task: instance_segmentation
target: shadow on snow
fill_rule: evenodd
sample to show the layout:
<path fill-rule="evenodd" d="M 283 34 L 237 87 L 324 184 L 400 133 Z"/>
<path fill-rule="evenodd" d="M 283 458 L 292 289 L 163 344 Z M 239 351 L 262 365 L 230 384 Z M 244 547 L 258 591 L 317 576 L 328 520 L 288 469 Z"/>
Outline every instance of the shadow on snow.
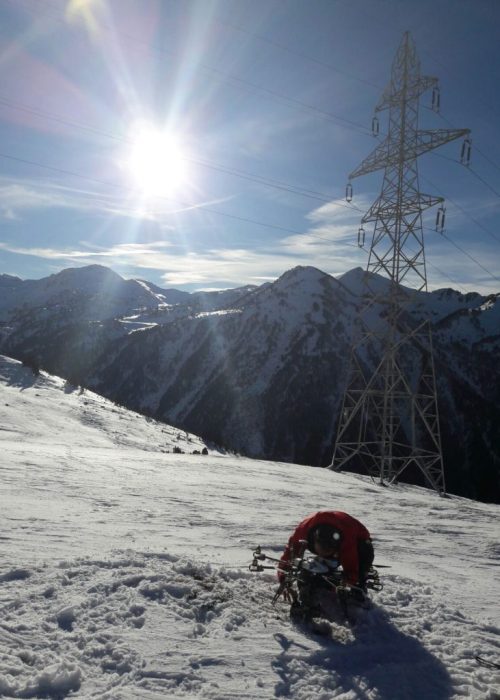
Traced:
<path fill-rule="evenodd" d="M 355 638 L 345 644 L 333 639 L 314 635 L 314 639 L 321 645 L 320 649 L 313 650 L 307 655 L 308 648 L 279 633 L 274 637 L 283 649 L 271 664 L 281 680 L 275 686 L 275 697 L 293 697 L 295 689 L 307 683 L 320 694 L 326 690 L 354 692 L 359 700 L 367 700 L 372 697 L 374 688 L 380 700 L 421 700 L 426 697 L 435 700 L 447 700 L 453 696 L 452 680 L 443 663 L 427 650 L 419 640 L 398 630 L 383 611 L 373 608 L 365 620 L 351 629 Z"/>

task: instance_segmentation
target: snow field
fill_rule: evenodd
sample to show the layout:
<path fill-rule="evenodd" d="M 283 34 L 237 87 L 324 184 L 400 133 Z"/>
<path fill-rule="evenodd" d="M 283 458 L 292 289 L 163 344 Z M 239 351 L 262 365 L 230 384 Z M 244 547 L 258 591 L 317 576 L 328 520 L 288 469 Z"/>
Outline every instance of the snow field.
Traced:
<path fill-rule="evenodd" d="M 118 408 L 98 396 L 72 390 L 61 380 L 43 374 L 36 378 L 17 362 L 0 358 L 0 692 L 5 698 L 103 698 L 107 700 L 287 698 L 294 700 L 438 700 L 467 698 L 492 700 L 500 698 L 500 671 L 479 664 L 476 655 L 496 664 L 500 661 L 498 507 L 459 498 L 441 498 L 427 490 L 403 485 L 384 490 L 364 477 L 216 454 L 205 456 L 188 453 L 188 449 L 204 445 L 199 439 Z M 259 543 L 267 554 L 278 555 L 295 525 L 308 513 L 327 508 L 346 510 L 365 522 L 375 537 L 376 562 L 392 567 L 379 569 L 386 588 L 373 596 L 373 609 L 358 614 L 354 627 L 332 623 L 330 637 L 320 637 L 289 622 L 286 604 L 270 605 L 277 581 L 269 574 L 252 574 L 247 570 L 253 547 Z M 185 454 L 172 454 L 177 443 L 186 448 Z"/>
<path fill-rule="evenodd" d="M 386 589 L 375 597 L 373 610 L 359 612 L 355 626 L 333 624 L 331 637 L 319 637 L 289 622 L 285 605 L 270 606 L 270 595 L 276 584 L 270 576 L 254 575 L 171 556 L 125 551 L 103 560 L 81 559 L 61 562 L 59 566 L 12 570 L 2 581 L 2 622 L 0 626 L 0 690 L 5 697 L 62 697 L 130 699 L 135 698 L 223 698 L 290 697 L 299 699 L 322 698 L 447 698 L 456 697 L 499 698 L 494 689 L 500 678 L 500 673 L 480 667 L 473 655 L 487 655 L 500 646 L 500 629 L 477 623 L 436 599 L 430 587 L 396 576 L 386 576 Z"/>

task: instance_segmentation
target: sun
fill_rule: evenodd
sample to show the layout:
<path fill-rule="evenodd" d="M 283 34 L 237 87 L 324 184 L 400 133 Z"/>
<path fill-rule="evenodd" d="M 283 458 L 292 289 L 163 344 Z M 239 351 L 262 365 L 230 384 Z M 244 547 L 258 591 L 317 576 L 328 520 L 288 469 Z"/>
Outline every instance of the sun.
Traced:
<path fill-rule="evenodd" d="M 166 196 L 170 196 L 180 191 L 187 184 L 188 172 L 187 158 L 179 135 L 171 131 L 158 128 L 147 122 L 135 123 L 130 132 L 130 148 L 125 164 L 126 171 L 133 186 L 140 191 L 143 197 L 148 198 Z"/>

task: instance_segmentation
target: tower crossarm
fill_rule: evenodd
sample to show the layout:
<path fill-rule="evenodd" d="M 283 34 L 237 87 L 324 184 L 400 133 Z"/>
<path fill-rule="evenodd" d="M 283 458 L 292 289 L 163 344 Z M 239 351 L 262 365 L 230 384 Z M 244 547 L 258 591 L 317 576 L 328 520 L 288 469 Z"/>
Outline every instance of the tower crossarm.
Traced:
<path fill-rule="evenodd" d="M 388 201 L 387 198 L 379 197 L 372 205 L 367 213 L 362 218 L 361 223 L 364 224 L 372 221 L 392 219 L 401 211 L 401 203 Z M 415 193 L 413 197 L 408 197 L 405 201 L 403 214 L 408 215 L 417 214 L 426 209 L 442 203 L 445 198 L 419 193 Z"/>
<path fill-rule="evenodd" d="M 422 154 L 461 137 L 467 136 L 471 129 L 439 129 L 437 130 L 420 130 L 416 132 L 416 139 L 406 142 L 402 151 L 400 141 L 387 138 L 375 148 L 349 176 L 350 180 L 377 170 L 388 167 L 397 166 L 400 162 L 414 159 Z"/>
<path fill-rule="evenodd" d="M 400 106 L 402 99 L 408 100 L 417 98 L 429 89 L 437 86 L 439 80 L 435 77 L 429 76 L 419 76 L 414 80 L 407 83 L 404 88 L 400 87 L 395 87 L 392 81 L 389 83 L 375 108 L 375 112 L 379 112 L 388 108 Z"/>
<path fill-rule="evenodd" d="M 388 144 L 389 140 L 387 138 L 374 149 L 370 155 L 366 157 L 358 167 L 349 174 L 349 180 L 353 179 L 357 177 L 377 170 L 387 166 L 391 160 Z M 393 156 L 394 164 L 397 163 L 398 154 L 395 152 Z"/>
<path fill-rule="evenodd" d="M 416 156 L 439 147 L 445 144 L 462 137 L 468 136 L 472 130 L 469 129 L 439 129 L 435 130 L 421 130 L 417 131 Z"/>

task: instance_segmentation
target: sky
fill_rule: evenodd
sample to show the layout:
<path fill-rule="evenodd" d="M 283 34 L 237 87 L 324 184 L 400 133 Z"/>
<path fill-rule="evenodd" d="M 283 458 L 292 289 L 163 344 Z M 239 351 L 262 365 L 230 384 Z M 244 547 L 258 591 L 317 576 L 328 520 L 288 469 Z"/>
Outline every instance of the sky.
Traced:
<path fill-rule="evenodd" d="M 19 362 L 0 356 L 1 481 L 0 506 L 2 553 L 0 560 L 0 694 L 4 697 L 97 698 L 119 700 L 288 698 L 292 700 L 376 699 L 407 700 L 497 700 L 499 687 L 498 622 L 499 587 L 498 506 L 456 497 L 442 498 L 433 491 L 403 484 L 380 488 L 367 477 L 304 466 L 245 459 L 210 448 L 207 456 L 191 453 L 203 444 L 200 439 L 121 408 L 91 392 L 82 392 L 43 372 L 37 378 Z M 297 524 L 307 515 L 321 509 L 343 509 L 364 523 L 374 539 L 375 561 L 385 588 L 371 593 L 372 609 L 363 612 L 350 607 L 350 624 L 339 615 L 321 627 L 329 634 L 321 637 L 290 621 L 286 602 L 270 603 L 277 587 L 275 571 L 248 572 L 253 550 L 259 543 L 266 555 L 278 557 Z"/>
<path fill-rule="evenodd" d="M 367 263 L 371 228 L 364 250 L 356 245 L 360 219 L 381 191 L 382 171 L 355 179 L 352 204 L 344 201 L 348 175 L 378 144 L 371 132 L 373 111 L 390 76 L 391 64 L 405 31 L 410 31 L 420 58 L 422 74 L 439 77 L 441 113 L 432 112 L 430 91 L 421 97 L 419 126 L 426 129 L 471 128 L 471 166 L 460 164 L 462 142 L 457 140 L 419 158 L 420 187 L 423 192 L 445 198 L 446 223 L 443 235 L 435 232 L 435 209 L 423 213 L 429 289 L 444 287 L 487 293 L 500 292 L 500 147 L 496 128 L 500 117 L 499 1 L 489 0 L 185 0 L 0 0 L 0 272 L 34 280 L 73 266 L 103 264 L 123 275 L 189 291 L 261 284 L 297 265 L 312 265 L 335 276 Z M 385 133 L 387 112 L 380 113 L 380 137 Z"/>

